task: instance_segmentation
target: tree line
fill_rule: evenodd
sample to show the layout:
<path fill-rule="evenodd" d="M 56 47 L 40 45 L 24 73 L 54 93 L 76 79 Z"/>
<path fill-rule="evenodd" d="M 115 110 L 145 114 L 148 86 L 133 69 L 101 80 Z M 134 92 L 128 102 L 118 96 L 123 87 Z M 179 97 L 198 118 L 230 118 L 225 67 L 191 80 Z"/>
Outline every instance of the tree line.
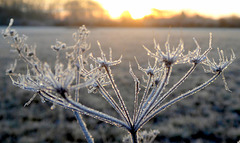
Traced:
<path fill-rule="evenodd" d="M 83 24 L 93 26 L 116 26 L 139 27 L 240 27 L 240 18 L 237 16 L 225 17 L 227 18 L 214 19 L 208 18 L 197 14 L 189 16 L 187 11 L 182 12 L 174 15 L 170 17 L 165 17 L 163 16 L 169 12 L 156 9 L 153 9 L 153 12 L 158 15 L 163 17 L 157 17 L 154 15 L 148 15 L 141 19 L 134 20 L 129 13 L 125 11 L 119 20 L 112 20 L 110 16 L 106 10 L 98 3 L 94 1 L 86 0 L 71 0 L 73 1 L 53 0 L 51 1 L 52 3 L 42 0 L 43 1 L 21 0 L 0 0 L 0 25 L 8 25 L 10 18 L 15 18 L 15 25 L 45 25 L 68 26 L 79 26 Z"/>

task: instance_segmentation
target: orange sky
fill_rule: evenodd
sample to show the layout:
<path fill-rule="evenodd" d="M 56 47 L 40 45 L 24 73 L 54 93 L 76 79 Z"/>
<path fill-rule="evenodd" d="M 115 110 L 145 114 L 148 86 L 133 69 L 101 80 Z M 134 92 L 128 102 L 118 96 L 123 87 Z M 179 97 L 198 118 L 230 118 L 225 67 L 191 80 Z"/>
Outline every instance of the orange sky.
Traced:
<path fill-rule="evenodd" d="M 223 0 L 225 1 L 217 0 L 203 0 L 199 1 L 191 0 L 95 0 L 95 1 L 100 3 L 109 13 L 111 17 L 116 19 L 125 11 L 129 11 L 129 12 L 134 19 L 142 18 L 143 17 L 147 15 L 151 14 L 151 9 L 154 8 L 161 10 L 167 10 L 179 12 L 183 10 L 188 11 L 195 12 L 208 17 L 217 18 L 227 16 L 236 15 L 240 16 L 240 10 L 239 5 L 236 0 Z"/>

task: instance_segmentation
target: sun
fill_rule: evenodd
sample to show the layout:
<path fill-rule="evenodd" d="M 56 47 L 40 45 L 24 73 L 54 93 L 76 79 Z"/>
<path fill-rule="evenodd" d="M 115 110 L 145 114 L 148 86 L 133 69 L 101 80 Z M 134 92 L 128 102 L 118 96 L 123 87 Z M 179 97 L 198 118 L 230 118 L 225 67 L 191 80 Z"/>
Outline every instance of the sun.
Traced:
<path fill-rule="evenodd" d="M 110 0 L 112 1 L 104 0 L 97 1 L 102 4 L 103 8 L 104 8 L 108 11 L 110 16 L 114 19 L 118 19 L 124 11 L 128 11 L 133 19 L 138 19 L 142 18 L 147 15 L 150 15 L 151 13 L 151 6 L 149 6 L 145 3 L 147 2 L 136 1 L 124 0 L 118 1 Z"/>
<path fill-rule="evenodd" d="M 103 8 L 107 10 L 112 19 L 119 19 L 122 13 L 128 11 L 133 19 L 139 19 L 144 17 L 145 16 L 152 14 L 152 9 L 157 9 L 163 11 L 181 12 L 182 11 L 190 11 L 212 17 L 217 17 L 231 15 L 233 14 L 240 15 L 240 10 L 238 5 L 233 3 L 236 3 L 236 0 L 221 1 L 213 0 L 212 1 L 206 0 L 201 0 L 201 2 L 196 2 L 192 0 L 182 0 L 178 1 L 174 0 L 166 0 L 162 1 L 158 0 L 146 0 L 148 1 L 142 0 L 93 0 L 101 4 Z M 164 17 L 172 17 L 171 12 L 170 14 L 164 13 Z M 226 10 L 226 6 L 232 7 Z M 218 5 L 214 7 L 213 6 L 213 5 Z M 156 10 L 155 13 L 156 15 Z M 160 16 L 162 15 L 161 13 Z"/>
<path fill-rule="evenodd" d="M 131 15 L 133 19 L 138 19 L 142 18 L 147 15 L 150 15 L 151 13 L 151 9 L 146 9 L 136 8 L 138 9 L 128 10 Z"/>

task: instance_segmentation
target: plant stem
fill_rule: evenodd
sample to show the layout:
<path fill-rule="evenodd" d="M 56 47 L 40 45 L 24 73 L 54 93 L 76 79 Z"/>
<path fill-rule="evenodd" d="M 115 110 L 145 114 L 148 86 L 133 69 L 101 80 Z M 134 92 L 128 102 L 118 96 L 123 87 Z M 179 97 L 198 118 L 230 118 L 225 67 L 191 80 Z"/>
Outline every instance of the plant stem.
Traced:
<path fill-rule="evenodd" d="M 76 117 L 76 119 L 77 119 L 80 126 L 83 132 L 88 143 L 94 143 L 94 140 L 91 135 L 87 128 L 85 123 L 82 118 L 82 117 L 78 112 L 74 111 L 74 113 Z"/>
<path fill-rule="evenodd" d="M 149 115 L 144 119 L 143 120 L 138 127 L 140 128 L 147 122 L 160 112 L 164 110 L 182 99 L 194 94 L 199 91 L 206 87 L 219 77 L 219 74 L 220 76 L 221 72 L 219 72 L 214 75 L 214 76 L 204 83 L 193 89 L 183 94 L 182 94 L 166 103 L 163 105 L 159 107 L 155 110 Z"/>
<path fill-rule="evenodd" d="M 138 138 L 137 133 L 137 131 L 133 130 L 134 131 L 130 131 L 131 136 L 132 140 L 132 143 L 138 143 L 138 139 L 136 138 Z"/>
<path fill-rule="evenodd" d="M 81 114 L 85 114 L 97 119 L 116 126 L 125 128 L 129 130 L 130 129 L 129 126 L 120 120 L 112 116 L 108 115 L 104 113 L 90 108 L 74 101 L 66 97 L 63 99 L 59 98 L 55 99 L 55 98 L 51 96 L 52 95 L 48 93 L 42 90 L 38 92 L 38 94 L 46 99 L 51 102 L 61 106 L 65 108 L 70 108 L 68 109 L 74 110 L 81 113 Z M 65 102 L 63 101 L 64 99 L 65 101 Z"/>
<path fill-rule="evenodd" d="M 143 106 L 144 102 L 147 103 L 145 101 L 147 97 L 147 95 L 149 91 L 152 79 L 152 75 L 149 75 L 147 83 L 147 86 L 142 97 L 139 107 L 137 114 L 136 120 L 140 115 L 141 115 L 144 107 Z M 134 122 L 136 122 L 135 119 Z"/>
<path fill-rule="evenodd" d="M 94 140 L 91 134 L 88 130 L 86 125 L 80 113 L 79 113 L 75 111 L 73 111 L 78 122 L 81 128 L 86 139 L 88 143 L 94 143 Z M 79 69 L 80 71 L 79 67 L 77 67 L 76 78 L 76 84 L 79 84 L 80 82 Z M 77 102 L 79 101 L 79 97 L 80 91 L 81 90 L 77 89 L 75 91 L 75 101 Z"/>
<path fill-rule="evenodd" d="M 159 99 L 157 101 L 153 106 L 148 112 L 147 114 L 149 114 L 159 106 L 160 106 L 160 105 L 164 99 L 166 99 L 176 88 L 177 90 L 177 86 L 178 88 L 180 84 L 181 85 L 189 76 L 195 69 L 197 65 L 198 64 L 194 64 L 184 76 L 170 89 Z"/>
<path fill-rule="evenodd" d="M 149 108 L 150 110 L 155 101 L 162 91 L 167 83 L 167 81 L 170 75 L 171 67 L 167 67 L 166 71 L 165 72 L 164 78 L 163 80 L 157 89 L 157 90 L 155 94 L 153 93 L 155 95 L 150 95 L 145 103 L 146 104 L 142 107 L 144 108 L 143 112 L 139 117 L 139 118 L 136 123 L 135 125 L 135 129 L 139 129 L 140 127 L 139 125 L 144 118 L 146 117 L 149 110 Z"/>
<path fill-rule="evenodd" d="M 109 68 L 105 66 L 106 67 L 104 67 L 106 71 L 108 76 L 113 89 L 115 93 L 116 94 L 120 104 L 120 106 L 124 112 L 127 118 L 127 122 L 130 127 L 132 123 L 132 122 L 130 117 L 126 106 L 123 99 L 122 98 L 122 97 L 117 87 L 117 86 L 114 81 L 113 77 L 112 77 L 110 68 Z"/>
<path fill-rule="evenodd" d="M 99 87 L 99 92 L 103 97 L 114 109 L 123 119 L 124 120 L 127 122 L 129 121 L 127 119 L 123 112 L 115 101 L 112 97 L 106 90 L 99 82 L 100 81 L 96 81 Z"/>

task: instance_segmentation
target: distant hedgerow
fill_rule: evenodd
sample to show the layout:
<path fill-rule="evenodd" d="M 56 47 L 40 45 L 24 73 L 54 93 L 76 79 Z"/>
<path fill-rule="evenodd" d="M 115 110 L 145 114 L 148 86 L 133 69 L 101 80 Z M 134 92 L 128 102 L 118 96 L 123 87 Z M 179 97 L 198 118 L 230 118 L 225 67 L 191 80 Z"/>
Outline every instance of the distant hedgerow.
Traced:
<path fill-rule="evenodd" d="M 145 78 L 142 84 L 134 73 L 129 63 L 129 72 L 135 83 L 134 103 L 131 105 L 135 108 L 132 116 L 130 114 L 120 92 L 112 74 L 111 68 L 121 63 L 122 56 L 115 61 L 112 56 L 112 49 L 109 50 L 109 56 L 106 56 L 101 47 L 100 43 L 97 44 L 101 53 L 99 57 L 94 57 L 92 53 L 88 54 L 85 52 L 90 48 L 90 44 L 86 43 L 90 32 L 84 26 L 80 27 L 77 32 L 72 35 L 75 42 L 71 47 L 60 41 L 56 41 L 56 44 L 50 47 L 56 52 L 56 59 L 54 67 L 50 67 L 48 63 L 40 60 L 36 54 L 36 47 L 26 44 L 27 36 L 18 34 L 16 30 L 12 29 L 13 19 L 11 19 L 9 25 L 2 33 L 3 37 L 10 40 L 12 48 L 16 51 L 18 55 L 26 64 L 26 74 L 15 73 L 15 69 L 17 65 L 17 59 L 6 71 L 7 75 L 11 78 L 13 85 L 17 86 L 25 90 L 33 91 L 36 94 L 24 105 L 29 105 L 34 98 L 38 95 L 45 100 L 53 103 L 52 109 L 57 105 L 73 111 L 84 134 L 88 142 L 94 142 L 93 138 L 89 132 L 80 114 L 87 115 L 112 125 L 126 129 L 129 133 L 129 136 L 125 137 L 123 141 L 136 143 L 139 142 L 152 142 L 159 132 L 155 130 L 147 132 L 139 132 L 144 125 L 162 111 L 184 98 L 194 94 L 209 85 L 221 75 L 225 85 L 226 90 L 229 90 L 223 72 L 235 59 L 235 55 L 233 51 L 230 58 L 225 57 L 222 50 L 217 49 L 219 57 L 218 62 L 209 59 L 208 54 L 212 49 L 212 35 L 210 32 L 209 44 L 209 48 L 203 52 L 196 39 L 194 39 L 196 46 L 195 50 L 184 53 L 184 42 L 181 40 L 176 48 L 170 48 L 169 37 L 166 42 L 164 51 L 154 39 L 154 53 L 144 46 L 144 48 L 149 56 L 153 58 L 154 62 L 153 66 L 148 60 L 148 67 L 144 68 L 140 65 L 135 57 L 139 70 L 143 72 Z M 210 72 L 213 74 L 211 78 L 198 86 L 184 93 L 180 93 L 174 98 L 166 102 L 166 100 L 192 73 L 198 65 L 203 65 L 205 72 Z M 99 93 L 112 107 L 118 115 L 118 118 L 94 109 L 83 104 L 79 95 L 81 88 L 87 88 L 89 93 Z M 168 90 L 164 91 L 165 87 L 169 84 L 169 80 L 172 71 L 172 67 L 178 64 L 191 65 L 190 69 L 186 72 L 184 76 Z M 60 59 L 60 51 L 64 51 L 66 54 L 65 62 Z M 111 87 L 114 91 L 114 95 L 109 93 L 107 86 Z M 140 87 L 144 87 L 143 95 L 140 95 Z"/>

